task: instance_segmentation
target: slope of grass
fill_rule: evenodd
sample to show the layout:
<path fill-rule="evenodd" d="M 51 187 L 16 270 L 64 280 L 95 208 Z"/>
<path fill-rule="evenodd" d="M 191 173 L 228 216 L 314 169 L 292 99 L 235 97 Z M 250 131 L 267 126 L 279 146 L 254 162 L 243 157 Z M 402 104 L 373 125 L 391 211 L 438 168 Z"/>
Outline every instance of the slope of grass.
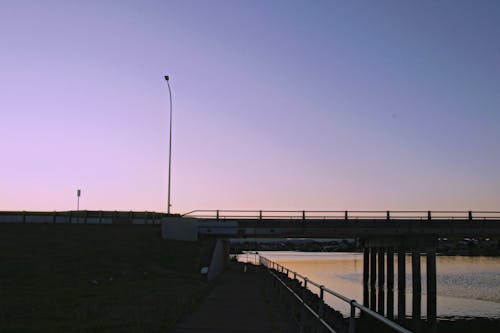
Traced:
<path fill-rule="evenodd" d="M 210 247 L 207 243 L 199 243 L 161 240 L 159 226 L 145 225 L 65 225 L 5 224 L 0 226 L 0 332 L 164 332 L 197 303 L 206 290 L 208 285 L 198 276 L 200 262 Z"/>

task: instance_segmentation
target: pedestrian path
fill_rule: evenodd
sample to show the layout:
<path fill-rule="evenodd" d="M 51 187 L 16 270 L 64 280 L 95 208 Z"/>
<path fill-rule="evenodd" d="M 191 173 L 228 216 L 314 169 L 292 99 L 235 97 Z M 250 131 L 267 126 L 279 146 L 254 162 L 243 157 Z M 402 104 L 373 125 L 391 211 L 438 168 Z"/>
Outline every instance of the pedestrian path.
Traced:
<path fill-rule="evenodd" d="M 171 333 L 202 333 L 255 332 L 296 332 L 295 326 L 280 307 L 266 297 L 265 286 L 265 279 L 267 272 L 256 266 L 250 265 L 245 270 L 243 264 L 237 263 L 231 263 L 229 269 L 218 278 L 210 293 L 202 302 L 197 310 L 173 329 Z"/>

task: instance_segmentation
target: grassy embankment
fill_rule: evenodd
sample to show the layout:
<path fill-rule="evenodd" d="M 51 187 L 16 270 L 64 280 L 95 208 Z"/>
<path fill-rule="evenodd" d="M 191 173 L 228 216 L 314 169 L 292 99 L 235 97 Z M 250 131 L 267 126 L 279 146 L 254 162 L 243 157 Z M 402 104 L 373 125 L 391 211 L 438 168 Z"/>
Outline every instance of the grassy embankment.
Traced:
<path fill-rule="evenodd" d="M 161 239 L 159 226 L 145 225 L 65 225 L 5 224 L 0 226 L 0 332 L 164 332 L 197 303 L 207 290 L 207 285 L 199 276 L 200 261 L 206 256 L 209 245 L 205 243 L 166 241 Z"/>

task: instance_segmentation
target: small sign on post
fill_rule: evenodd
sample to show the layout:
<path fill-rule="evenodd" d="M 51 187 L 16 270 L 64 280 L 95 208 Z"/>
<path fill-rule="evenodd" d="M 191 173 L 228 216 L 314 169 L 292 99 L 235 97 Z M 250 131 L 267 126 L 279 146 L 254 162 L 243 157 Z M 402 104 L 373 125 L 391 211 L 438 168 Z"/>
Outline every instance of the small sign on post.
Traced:
<path fill-rule="evenodd" d="M 77 211 L 79 211 L 79 202 L 81 194 L 81 190 L 79 189 L 77 189 Z"/>

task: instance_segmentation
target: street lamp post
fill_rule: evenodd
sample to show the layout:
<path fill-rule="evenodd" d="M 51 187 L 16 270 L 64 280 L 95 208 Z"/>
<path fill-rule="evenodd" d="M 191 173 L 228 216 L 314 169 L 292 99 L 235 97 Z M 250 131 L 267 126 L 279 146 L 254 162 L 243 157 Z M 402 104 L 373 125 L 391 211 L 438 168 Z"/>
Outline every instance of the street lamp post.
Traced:
<path fill-rule="evenodd" d="M 168 201 L 167 214 L 170 215 L 171 203 L 170 192 L 171 194 L 171 161 L 172 139 L 172 97 L 171 88 L 169 82 L 169 77 L 170 76 L 166 75 L 164 77 L 167 82 L 168 87 L 169 91 L 170 107 L 170 119 L 169 124 L 170 122 L 169 135 L 169 152 L 168 173 Z"/>

